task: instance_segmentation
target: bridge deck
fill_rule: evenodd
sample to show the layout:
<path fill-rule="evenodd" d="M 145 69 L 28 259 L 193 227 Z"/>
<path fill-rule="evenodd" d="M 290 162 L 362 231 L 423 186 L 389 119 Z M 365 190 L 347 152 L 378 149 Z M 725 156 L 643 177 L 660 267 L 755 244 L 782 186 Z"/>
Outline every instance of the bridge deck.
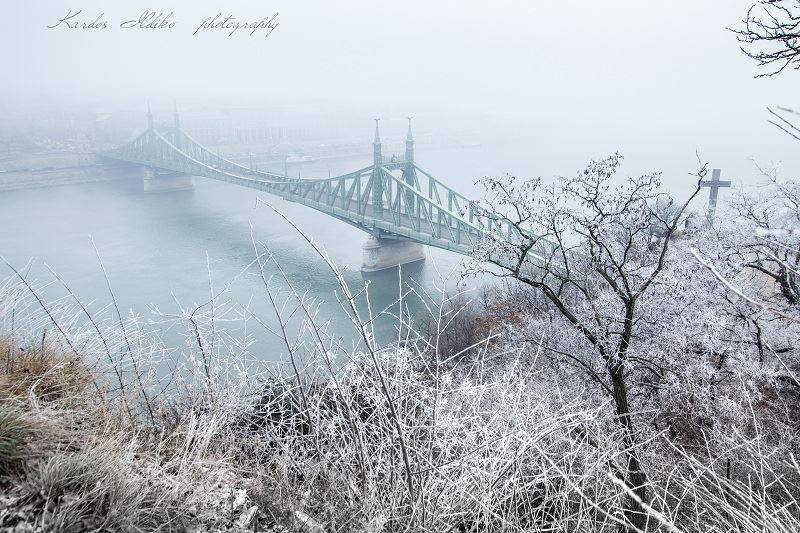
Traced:
<path fill-rule="evenodd" d="M 293 179 L 276 174 L 254 170 L 230 161 L 210 151 L 176 128 L 162 134 L 151 127 L 132 142 L 102 155 L 110 158 L 160 169 L 223 181 L 275 195 L 289 201 L 306 205 L 373 234 L 391 238 L 405 239 L 470 256 L 484 239 L 518 242 L 523 235 L 501 215 L 483 210 L 473 201 L 456 192 L 415 164 L 412 159 L 384 162 L 378 151 L 373 165 L 340 176 L 324 179 Z M 540 260 L 552 253 L 556 245 L 544 239 L 537 239 L 538 246 L 531 254 Z"/>

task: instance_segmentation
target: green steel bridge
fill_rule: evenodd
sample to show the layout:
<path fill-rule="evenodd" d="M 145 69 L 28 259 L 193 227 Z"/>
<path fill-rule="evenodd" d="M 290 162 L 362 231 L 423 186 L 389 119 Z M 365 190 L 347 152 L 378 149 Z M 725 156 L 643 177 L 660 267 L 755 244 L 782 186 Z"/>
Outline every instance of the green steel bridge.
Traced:
<path fill-rule="evenodd" d="M 476 202 L 455 191 L 416 164 L 410 118 L 404 157 L 386 160 L 382 154 L 377 118 L 373 146 L 373 161 L 371 165 L 339 176 L 321 179 L 291 178 L 285 175 L 255 170 L 223 158 L 201 145 L 182 130 L 176 109 L 172 127 L 156 129 L 148 105 L 148 128 L 129 143 L 101 154 L 107 158 L 145 166 L 157 171 L 164 171 L 208 178 L 258 190 L 317 210 L 359 228 L 379 240 L 402 240 L 431 246 L 471 256 L 480 242 L 487 238 L 509 242 L 520 242 L 520 235 L 505 217 L 481 208 Z M 541 261 L 553 251 L 553 243 L 539 239 L 539 248 L 532 255 Z"/>

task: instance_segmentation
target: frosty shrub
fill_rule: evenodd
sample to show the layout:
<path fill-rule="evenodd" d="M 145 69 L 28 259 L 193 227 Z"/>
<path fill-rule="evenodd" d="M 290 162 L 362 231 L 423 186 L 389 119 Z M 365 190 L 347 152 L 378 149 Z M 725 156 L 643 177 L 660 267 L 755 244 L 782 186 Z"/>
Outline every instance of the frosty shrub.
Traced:
<path fill-rule="evenodd" d="M 233 336 L 235 317 L 267 324 L 266 317 L 252 317 L 211 287 L 207 302 L 171 311 L 153 309 L 150 318 L 120 312 L 115 303 L 98 309 L 86 305 L 61 282 L 65 297 L 47 301 L 39 283 L 14 275 L 0 285 L 0 318 L 7 341 L 3 348 L 0 448 L 5 455 L 0 473 L 0 526 L 49 530 L 410 531 L 429 532 L 616 531 L 798 531 L 796 424 L 792 408 L 794 352 L 777 343 L 780 317 L 763 315 L 761 356 L 752 323 L 735 318 L 740 302 L 712 271 L 696 261 L 693 249 L 711 266 L 711 240 L 696 233 L 664 245 L 665 235 L 652 230 L 659 220 L 676 220 L 680 210 L 656 210 L 636 234 L 646 248 L 632 250 L 630 289 L 637 299 L 625 353 L 619 353 L 627 309 L 620 293 L 607 294 L 614 255 L 603 251 L 605 263 L 585 257 L 578 262 L 587 285 L 572 283 L 558 294 L 576 313 L 577 324 L 565 319 L 539 287 L 510 286 L 487 297 L 452 289 L 441 279 L 438 291 L 405 285 L 398 298 L 421 297 L 427 317 L 396 315 L 396 339 L 379 344 L 372 328 L 382 310 L 369 311 L 360 303 L 370 287 L 349 287 L 339 267 L 301 231 L 339 285 L 336 296 L 357 340 L 344 343 L 319 315 L 319 303 L 295 288 L 265 244 L 253 237 L 253 264 L 264 285 L 261 294 L 275 311 L 268 326 L 285 342 L 281 353 L 254 358 L 249 340 Z M 185 331 L 185 345 L 166 346 L 157 333 L 167 324 Z M 22 354 L 42 354 L 43 365 L 20 373 Z M 620 412 L 614 372 L 626 383 L 628 410 Z M 625 237 L 624 226 L 611 226 L 604 235 Z M 594 168 L 606 175 L 613 160 Z"/>

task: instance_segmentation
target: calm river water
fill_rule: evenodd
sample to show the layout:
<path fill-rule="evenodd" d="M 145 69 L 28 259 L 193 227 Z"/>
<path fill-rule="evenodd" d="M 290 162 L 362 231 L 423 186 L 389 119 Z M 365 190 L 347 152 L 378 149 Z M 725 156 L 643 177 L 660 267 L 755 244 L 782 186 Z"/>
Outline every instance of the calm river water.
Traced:
<path fill-rule="evenodd" d="M 165 325 L 157 312 L 178 315 L 180 307 L 191 308 L 209 300 L 209 274 L 217 293 L 227 284 L 229 291 L 219 299 L 247 308 L 269 327 L 277 324 L 256 267 L 251 266 L 255 256 L 251 239 L 251 223 L 255 238 L 267 244 L 296 288 L 323 301 L 319 314 L 321 321 L 330 320 L 334 333 L 352 339 L 353 331 L 335 298 L 337 283 L 325 265 L 288 224 L 264 205 L 258 206 L 256 191 L 197 177 L 194 191 L 144 194 L 138 181 L 129 181 L 4 192 L 0 196 L 0 253 L 17 268 L 35 259 L 29 275 L 42 283 L 52 279 L 45 264 L 57 272 L 80 298 L 98 308 L 110 302 L 102 272 L 89 239 L 94 238 L 123 313 L 131 311 L 162 328 L 169 342 L 186 342 L 184 329 Z M 497 174 L 511 169 L 534 173 L 535 152 L 526 147 L 481 147 L 416 152 L 422 166 L 467 194 L 476 194 L 475 179 L 487 174 Z M 345 278 L 354 289 L 364 283 L 359 269 L 365 233 L 308 208 L 261 195 L 329 251 L 336 264 L 350 266 Z M 406 272 L 425 287 L 432 287 L 439 271 L 445 273 L 457 268 L 462 258 L 446 251 L 430 250 L 427 262 Z M 266 360 L 279 360 L 286 348 L 264 325 L 250 319 L 245 332 L 254 343 L 248 350 Z M 370 289 L 372 309 L 383 309 L 398 296 L 398 274 L 390 271 L 372 276 Z M 303 166 L 302 175 L 310 177 L 333 175 L 368 165 L 367 159 L 325 161 Z M 389 318 L 379 321 L 378 334 L 385 338 L 395 329 Z M 240 320 L 228 323 L 232 336 L 245 334 Z M 409 302 L 412 313 L 422 311 L 418 302 Z M 273 265 L 267 265 L 266 275 L 277 274 Z M 53 285 L 51 296 L 64 293 Z"/>

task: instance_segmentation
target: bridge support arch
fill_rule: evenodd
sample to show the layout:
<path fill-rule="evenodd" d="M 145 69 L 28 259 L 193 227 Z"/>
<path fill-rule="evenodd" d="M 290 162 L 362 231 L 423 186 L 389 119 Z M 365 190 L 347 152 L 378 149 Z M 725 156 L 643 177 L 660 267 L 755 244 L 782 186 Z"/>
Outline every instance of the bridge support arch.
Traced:
<path fill-rule="evenodd" d="M 363 246 L 362 272 L 374 272 L 416 262 L 424 261 L 426 256 L 423 245 L 412 241 L 371 235 Z"/>

